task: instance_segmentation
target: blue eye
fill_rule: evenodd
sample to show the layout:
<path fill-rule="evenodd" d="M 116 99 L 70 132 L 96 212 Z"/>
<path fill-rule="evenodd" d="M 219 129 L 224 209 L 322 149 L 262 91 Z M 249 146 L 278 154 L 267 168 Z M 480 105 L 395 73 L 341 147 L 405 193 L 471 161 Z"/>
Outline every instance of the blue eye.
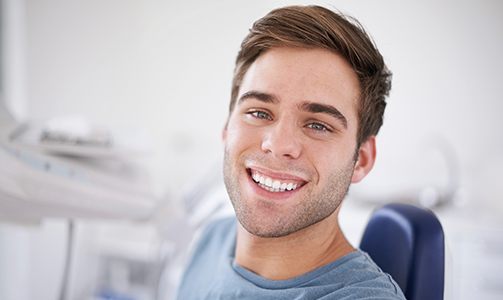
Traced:
<path fill-rule="evenodd" d="M 258 119 L 272 120 L 271 116 L 266 112 L 262 111 L 253 111 L 248 113 L 252 115 L 252 116 Z"/>
<path fill-rule="evenodd" d="M 309 124 L 308 123 L 307 127 L 314 130 L 319 131 L 325 131 L 330 132 L 331 130 L 326 126 L 320 123 L 314 122 Z"/>

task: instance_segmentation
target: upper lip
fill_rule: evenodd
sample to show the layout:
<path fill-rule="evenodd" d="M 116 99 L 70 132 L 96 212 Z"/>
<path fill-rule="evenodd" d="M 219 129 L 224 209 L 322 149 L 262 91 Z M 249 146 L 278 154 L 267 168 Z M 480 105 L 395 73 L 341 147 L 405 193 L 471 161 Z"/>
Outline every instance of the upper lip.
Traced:
<path fill-rule="evenodd" d="M 251 169 L 255 170 L 264 175 L 275 179 L 284 180 L 291 180 L 296 181 L 307 182 L 308 180 L 305 175 L 301 174 L 296 174 L 298 173 L 293 174 L 290 172 L 286 172 L 273 170 L 259 166 L 251 164 L 247 166 L 246 165 L 247 169 Z"/>

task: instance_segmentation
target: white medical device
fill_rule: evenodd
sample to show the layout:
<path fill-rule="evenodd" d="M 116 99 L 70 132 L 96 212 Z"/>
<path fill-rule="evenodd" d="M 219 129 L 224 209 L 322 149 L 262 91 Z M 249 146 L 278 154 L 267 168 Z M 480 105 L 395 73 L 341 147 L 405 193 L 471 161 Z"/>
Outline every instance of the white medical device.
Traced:
<path fill-rule="evenodd" d="M 128 219 L 146 219 L 152 214 L 157 200 L 136 166 L 131 162 L 124 159 L 124 152 L 118 154 L 118 158 L 113 157 L 112 145 L 108 145 L 109 149 L 95 143 L 91 145 L 84 142 L 41 144 L 23 142 L 30 133 L 39 130 L 16 122 L 0 102 L 0 220 L 29 221 L 37 221 L 44 217 Z"/>

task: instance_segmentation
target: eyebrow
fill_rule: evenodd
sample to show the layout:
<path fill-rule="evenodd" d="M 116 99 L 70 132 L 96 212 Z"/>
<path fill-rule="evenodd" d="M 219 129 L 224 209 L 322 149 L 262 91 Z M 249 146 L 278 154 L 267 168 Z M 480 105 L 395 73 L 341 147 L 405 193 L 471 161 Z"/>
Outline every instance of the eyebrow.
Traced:
<path fill-rule="evenodd" d="M 312 102 L 305 102 L 300 105 L 300 109 L 307 112 L 314 113 L 322 113 L 327 114 L 336 119 L 340 121 L 347 130 L 347 120 L 345 116 L 336 108 L 330 105 Z"/>
<path fill-rule="evenodd" d="M 347 119 L 338 109 L 333 106 L 325 104 L 314 102 L 305 102 L 299 105 L 300 110 L 307 112 L 314 113 L 323 113 L 328 115 L 336 119 L 341 122 L 343 126 L 347 129 Z M 241 103 L 249 99 L 254 99 L 262 102 L 275 104 L 279 103 L 279 99 L 275 96 L 271 94 L 252 90 L 245 93 L 239 97 L 238 102 Z"/>
<path fill-rule="evenodd" d="M 262 92 L 256 91 L 248 91 L 241 96 L 238 101 L 241 103 L 246 100 L 250 99 L 254 99 L 267 103 L 277 103 L 280 101 L 274 95 Z"/>

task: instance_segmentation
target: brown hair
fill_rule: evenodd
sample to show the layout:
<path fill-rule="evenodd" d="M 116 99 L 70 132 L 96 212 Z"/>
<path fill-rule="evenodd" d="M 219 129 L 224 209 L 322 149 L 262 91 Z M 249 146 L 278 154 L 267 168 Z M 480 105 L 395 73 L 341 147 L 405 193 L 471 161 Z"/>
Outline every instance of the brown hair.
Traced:
<path fill-rule="evenodd" d="M 354 19 L 319 6 L 290 6 L 273 10 L 265 16 L 254 23 L 249 33 L 243 41 L 237 57 L 233 80 L 229 113 L 233 110 L 242 80 L 250 65 L 266 50 L 277 47 L 323 48 L 341 55 L 352 67 L 358 77 L 361 91 L 358 112 L 359 123 L 357 141 L 359 145 L 369 137 L 378 133 L 383 121 L 383 116 L 386 104 L 385 99 L 391 87 L 391 73 L 387 68 L 380 53 L 359 22 Z"/>

